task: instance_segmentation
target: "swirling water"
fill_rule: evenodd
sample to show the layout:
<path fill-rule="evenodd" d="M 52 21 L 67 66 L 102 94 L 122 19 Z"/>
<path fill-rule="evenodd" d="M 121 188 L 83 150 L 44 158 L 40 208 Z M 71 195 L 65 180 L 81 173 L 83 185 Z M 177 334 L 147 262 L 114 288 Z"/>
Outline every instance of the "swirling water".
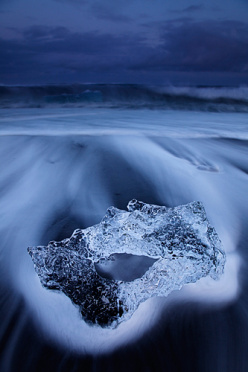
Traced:
<path fill-rule="evenodd" d="M 248 342 L 247 244 L 248 205 L 247 201 L 248 179 L 248 119 L 246 113 L 161 110 L 98 107 L 70 108 L 49 107 L 43 108 L 2 109 L 0 121 L 0 192 L 1 280 L 0 371 L 7 371 L 168 371 L 248 371 L 248 358 L 246 350 Z M 128 201 L 134 198 L 146 202 L 171 207 L 197 200 L 203 203 L 210 221 L 218 233 L 227 256 L 224 275 L 216 282 L 209 278 L 188 285 L 165 298 L 160 297 L 148 300 L 140 306 L 131 319 L 114 329 L 102 329 L 86 324 L 70 300 L 64 294 L 42 288 L 27 251 L 27 247 L 46 244 L 51 240 L 59 240 L 69 236 L 75 228 L 83 228 L 98 223 L 110 205 L 125 209 Z"/>

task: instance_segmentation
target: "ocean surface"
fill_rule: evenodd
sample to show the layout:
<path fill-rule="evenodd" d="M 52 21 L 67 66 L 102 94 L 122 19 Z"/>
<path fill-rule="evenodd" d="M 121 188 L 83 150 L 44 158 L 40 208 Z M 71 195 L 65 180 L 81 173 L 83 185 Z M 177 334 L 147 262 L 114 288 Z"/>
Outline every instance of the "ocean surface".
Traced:
<path fill-rule="evenodd" d="M 100 371 L 132 371 L 248 372 L 248 276 L 247 272 L 248 254 L 248 87 L 149 87 L 130 85 L 98 85 L 22 87 L 0 86 L 0 309 L 0 372 L 51 371 L 55 372 Z M 167 297 L 154 297 L 143 303 L 129 320 L 112 329 L 86 324 L 73 304 L 63 293 L 48 290 L 42 287 L 27 251 L 28 246 L 45 245 L 50 241 L 69 237 L 75 228 L 84 228 L 100 222 L 109 206 L 125 209 L 129 201 L 134 198 L 144 202 L 172 207 L 198 200 L 203 203 L 209 220 L 219 234 L 227 259 L 223 276 L 217 281 L 206 277 L 193 284 L 187 284 L 179 291 L 174 291 Z"/>

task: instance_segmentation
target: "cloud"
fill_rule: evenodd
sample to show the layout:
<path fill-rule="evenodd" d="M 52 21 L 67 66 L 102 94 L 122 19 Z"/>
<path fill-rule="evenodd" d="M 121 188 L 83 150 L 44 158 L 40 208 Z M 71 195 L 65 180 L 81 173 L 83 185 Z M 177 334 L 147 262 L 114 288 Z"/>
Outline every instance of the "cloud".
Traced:
<path fill-rule="evenodd" d="M 91 9 L 95 17 L 99 19 L 108 21 L 120 23 L 118 22 L 127 23 L 133 22 L 132 21 L 131 17 L 125 15 L 115 11 L 114 9 L 109 6 L 104 5 L 101 3 L 96 3 L 92 5 Z"/>
<path fill-rule="evenodd" d="M 30 80 L 35 79 L 51 79 L 60 75 L 62 79 L 67 75 L 69 77 L 74 74 L 86 74 L 90 72 L 97 72 L 99 77 L 103 72 L 124 69 L 132 63 L 138 63 L 142 57 L 147 56 L 147 49 L 142 38 L 137 36 L 125 35 L 100 34 L 96 32 L 79 33 L 71 32 L 66 27 L 56 27 L 52 28 L 45 26 L 33 26 L 20 33 L 16 39 L 8 40 L 0 39 L 0 53 L 2 57 L 0 63 L 0 81 L 6 81 L 8 78 L 13 80 L 17 79 L 22 80 L 26 78 Z"/>
<path fill-rule="evenodd" d="M 66 3 L 66 2 L 74 4 L 81 5 L 87 3 L 87 1 L 85 0 L 53 0 L 53 1 L 62 3 Z"/>
<path fill-rule="evenodd" d="M 189 6 L 183 9 L 182 11 L 185 12 L 193 12 L 198 11 L 204 9 L 204 6 L 202 5 L 193 5 Z"/>
<path fill-rule="evenodd" d="M 222 72 L 248 73 L 248 26 L 240 22 L 215 22 L 211 21 L 195 22 L 188 19 L 180 22 L 167 22 L 162 26 L 159 43 L 153 44 L 147 43 L 144 35 L 128 32 L 120 34 L 92 32 L 72 32 L 65 27 L 33 26 L 21 32 L 13 39 L 0 39 L 0 81 L 6 83 L 21 82 L 54 81 L 60 82 L 73 80 L 82 81 L 88 80 L 101 81 L 132 80 L 139 76 L 141 80 L 153 75 L 159 76 L 169 72 L 189 73 Z"/>
<path fill-rule="evenodd" d="M 185 8 L 178 10 L 171 10 L 171 13 L 189 13 L 196 12 L 200 11 L 204 9 L 204 6 L 201 4 L 197 5 L 191 5 Z"/>
<path fill-rule="evenodd" d="M 22 35 L 24 39 L 25 39 L 27 44 L 37 42 L 44 45 L 45 42 L 56 42 L 59 40 L 64 40 L 69 37 L 70 37 L 70 33 L 68 29 L 65 27 L 56 27 L 52 28 L 47 26 L 32 26 L 22 32 Z"/>
<path fill-rule="evenodd" d="M 248 26 L 240 22 L 222 21 L 224 22 L 204 21 L 206 22 L 185 22 L 180 24 L 171 22 L 164 26 L 161 37 L 160 47 L 153 51 L 152 55 L 140 64 L 131 67 L 140 70 L 138 69 L 173 71 L 223 71 L 242 72 L 246 71 L 248 62 Z"/>

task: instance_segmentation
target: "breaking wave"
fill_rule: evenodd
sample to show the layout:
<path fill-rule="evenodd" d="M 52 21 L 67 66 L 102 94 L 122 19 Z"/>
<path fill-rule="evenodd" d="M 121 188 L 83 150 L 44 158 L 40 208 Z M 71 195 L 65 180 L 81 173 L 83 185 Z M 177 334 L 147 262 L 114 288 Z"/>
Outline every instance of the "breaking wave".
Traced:
<path fill-rule="evenodd" d="M 31 107 L 35 108 L 40 107 L 89 107 L 87 106 L 115 108 L 119 107 L 132 108 L 136 109 L 145 107 L 150 108 L 157 108 L 183 110 L 191 110 L 217 112 L 248 112 L 248 87 L 198 87 L 150 86 L 127 84 L 76 84 L 72 85 L 62 85 L 58 86 L 54 85 L 34 86 L 0 86 L 0 108 L 22 107 L 26 108 Z"/>

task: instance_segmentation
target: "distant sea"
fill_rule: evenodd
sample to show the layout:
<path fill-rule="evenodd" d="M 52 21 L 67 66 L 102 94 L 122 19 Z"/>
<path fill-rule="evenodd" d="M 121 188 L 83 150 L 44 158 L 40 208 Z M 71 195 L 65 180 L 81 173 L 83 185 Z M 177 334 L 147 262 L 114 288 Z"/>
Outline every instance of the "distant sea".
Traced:
<path fill-rule="evenodd" d="M 219 112 L 248 112 L 248 87 L 244 86 L 238 87 L 226 87 L 218 86 L 214 87 L 204 86 L 190 86 L 186 87 L 174 86 L 151 86 L 127 84 L 75 84 L 73 85 L 58 85 L 24 86 L 0 86 L 0 108 L 10 108 L 67 107 L 89 107 L 87 106 L 116 108 L 120 107 L 131 108 L 154 108 L 180 110 L 195 110 Z"/>
<path fill-rule="evenodd" d="M 58 86 L 0 86 L 0 309 L 0 372 L 53 371 L 67 372 L 77 371 L 208 372 L 247 372 L 248 368 L 248 195 L 248 87 L 191 87 L 85 84 Z M 112 329 L 86 325 L 77 309 L 65 295 L 42 287 L 27 251 L 28 246 L 45 245 L 50 241 L 69 237 L 75 228 L 84 228 L 100 222 L 109 206 L 125 209 L 128 202 L 133 198 L 149 203 L 171 207 L 199 200 L 204 204 L 208 218 L 220 237 L 227 259 L 224 274 L 219 281 L 206 278 L 172 293 L 167 297 L 155 297 L 143 303 L 129 320 Z"/>

